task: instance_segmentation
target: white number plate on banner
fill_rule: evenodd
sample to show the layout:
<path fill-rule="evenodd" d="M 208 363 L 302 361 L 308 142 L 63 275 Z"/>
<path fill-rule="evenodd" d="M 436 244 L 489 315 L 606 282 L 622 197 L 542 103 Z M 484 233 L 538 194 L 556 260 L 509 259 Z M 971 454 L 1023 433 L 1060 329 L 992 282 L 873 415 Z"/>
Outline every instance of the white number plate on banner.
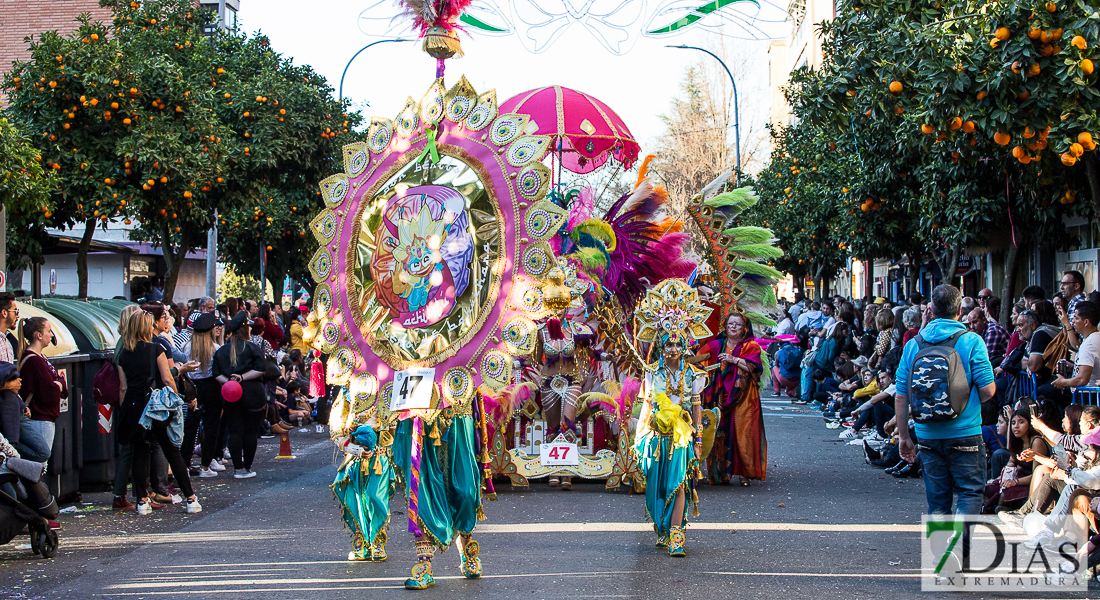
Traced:
<path fill-rule="evenodd" d="M 543 443 L 540 447 L 540 465 L 545 466 L 576 466 L 579 464 L 578 445 L 571 443 Z"/>
<path fill-rule="evenodd" d="M 405 410 L 416 409 L 421 410 L 430 408 L 434 383 L 435 369 L 422 367 L 398 371 L 395 376 L 390 402 L 390 410 L 395 412 Z"/>

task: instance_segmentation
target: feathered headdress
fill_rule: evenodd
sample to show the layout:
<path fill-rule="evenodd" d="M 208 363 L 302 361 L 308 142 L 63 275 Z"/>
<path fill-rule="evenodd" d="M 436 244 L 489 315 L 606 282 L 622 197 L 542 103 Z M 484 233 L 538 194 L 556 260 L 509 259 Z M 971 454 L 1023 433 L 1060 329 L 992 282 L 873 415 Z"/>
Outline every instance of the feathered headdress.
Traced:
<path fill-rule="evenodd" d="M 647 169 L 650 157 L 643 164 L 634 190 L 618 199 L 601 215 L 593 214 L 593 202 L 590 190 L 584 189 L 565 193 L 570 216 L 558 239 L 553 241 L 555 251 L 577 266 L 579 271 L 614 295 L 625 310 L 631 310 L 647 289 L 667 279 L 688 277 L 697 265 L 682 256 L 690 237 L 682 231 L 682 224 L 665 217 L 663 209 L 668 200 L 668 193 L 648 178 Z"/>
<path fill-rule="evenodd" d="M 399 0 L 404 12 L 398 18 L 409 18 L 423 40 L 423 50 L 438 60 L 463 56 L 458 33 L 458 19 L 466 8 L 471 4 L 473 0 Z"/>
<path fill-rule="evenodd" d="M 765 263 L 782 256 L 782 251 L 774 246 L 775 241 L 771 229 L 736 225 L 737 217 L 756 204 L 758 198 L 750 187 L 744 187 L 717 194 L 731 174 L 727 172 L 706 186 L 703 191 L 695 196 L 688 208 L 688 212 L 706 237 L 709 262 L 714 269 L 720 288 L 723 313 L 727 314 L 735 310 L 747 316 L 750 321 L 759 325 L 774 326 L 775 322 L 763 312 L 776 306 L 774 286 L 783 274 Z"/>

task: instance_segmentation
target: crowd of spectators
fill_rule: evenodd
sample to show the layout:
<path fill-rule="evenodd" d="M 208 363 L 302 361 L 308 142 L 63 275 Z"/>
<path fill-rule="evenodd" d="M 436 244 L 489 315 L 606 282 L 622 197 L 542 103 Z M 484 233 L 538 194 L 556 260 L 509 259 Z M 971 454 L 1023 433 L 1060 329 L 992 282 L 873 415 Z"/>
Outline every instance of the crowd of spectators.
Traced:
<path fill-rule="evenodd" d="M 327 423 L 327 400 L 309 396 L 310 351 L 302 340 L 306 304 L 283 311 L 282 305 L 232 298 L 220 305 L 208 296 L 177 304 L 163 304 L 157 280 L 151 280 L 140 302 L 123 308 L 118 325 L 119 341 L 111 361 L 103 368 L 113 377 L 97 378 L 97 387 L 117 381 L 104 402 L 116 405 L 112 419 L 118 445 L 113 509 L 145 515 L 181 503 L 189 513 L 203 510 L 191 482 L 193 477 L 218 477 L 232 462 L 234 479 L 254 478 L 253 464 L 259 440 L 311 422 Z M 14 294 L 0 293 L 0 470 L 0 491 L 23 499 L 27 490 L 3 477 L 16 460 L 31 461 L 45 470 L 53 452 L 57 421 L 69 393 L 65 380 L 44 356 L 44 349 L 57 342 L 49 319 L 38 317 L 21 319 Z M 221 388 L 231 380 L 240 385 L 240 398 L 230 401 Z"/>
<path fill-rule="evenodd" d="M 1029 522 L 1027 548 L 1053 547 L 1073 537 L 1069 524 L 1095 530 L 1100 508 L 1100 334 L 1100 293 L 1085 294 L 1085 278 L 1077 271 L 1064 272 L 1058 294 L 1048 299 L 1042 287 L 1028 286 L 1003 322 L 1000 317 L 1001 301 L 985 288 L 974 297 L 963 297 L 957 288 L 939 285 L 928 300 L 917 294 L 898 304 L 875 297 L 852 300 L 837 296 L 819 303 L 800 296 L 784 306 L 775 333 L 780 342 L 770 345 L 772 394 L 821 411 L 827 428 L 838 429 L 840 439 L 862 447 L 865 461 L 896 477 L 924 477 L 929 513 L 997 514 L 1006 527 L 1022 531 Z M 931 422 L 896 417 L 910 414 L 910 391 L 924 373 L 913 372 L 918 352 L 932 345 L 951 345 L 959 356 L 971 395 L 955 418 Z M 1100 562 L 1100 535 L 1087 544 L 1080 539 L 1081 557 L 1091 567 Z"/>

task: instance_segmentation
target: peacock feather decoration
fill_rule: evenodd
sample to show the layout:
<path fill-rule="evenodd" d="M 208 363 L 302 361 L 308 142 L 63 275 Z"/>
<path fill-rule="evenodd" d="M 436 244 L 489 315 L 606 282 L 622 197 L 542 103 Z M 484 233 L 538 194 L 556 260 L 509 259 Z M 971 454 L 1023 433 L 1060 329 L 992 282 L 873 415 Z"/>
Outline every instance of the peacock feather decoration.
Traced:
<path fill-rule="evenodd" d="M 746 315 L 757 326 L 774 326 L 776 322 L 766 314 L 776 306 L 774 287 L 783 274 L 766 263 L 781 257 L 783 252 L 776 247 L 773 232 L 767 228 L 739 225 L 739 216 L 757 203 L 758 198 L 750 186 L 721 191 L 729 177 L 728 171 L 694 196 L 688 207 L 688 212 L 706 238 L 707 258 L 714 270 L 718 285 L 723 315 L 735 311 Z"/>

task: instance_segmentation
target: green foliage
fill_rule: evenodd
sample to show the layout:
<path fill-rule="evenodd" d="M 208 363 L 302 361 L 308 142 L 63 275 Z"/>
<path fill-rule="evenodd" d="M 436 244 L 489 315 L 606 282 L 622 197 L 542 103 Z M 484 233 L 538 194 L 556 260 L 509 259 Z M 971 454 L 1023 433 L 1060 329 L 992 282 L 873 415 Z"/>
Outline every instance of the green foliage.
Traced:
<path fill-rule="evenodd" d="M 7 243 L 9 247 L 18 248 L 20 252 L 12 253 L 8 265 L 9 270 L 24 265 L 23 256 L 29 256 L 41 259 L 41 236 L 35 234 L 43 230 L 41 225 L 51 216 L 48 200 L 55 182 L 52 174 L 43 168 L 41 155 L 22 132 L 6 118 L 0 118 L 0 201 L 7 210 L 9 225 Z M 33 227 L 19 226 L 27 223 L 35 223 Z"/>
<path fill-rule="evenodd" d="M 787 96 L 797 120 L 792 129 L 772 132 L 778 152 L 757 186 L 763 198 L 789 202 L 797 214 L 811 217 L 780 226 L 781 214 L 770 218 L 786 254 L 800 266 L 816 260 L 822 248 L 846 248 L 856 257 L 934 256 L 944 269 L 965 248 L 1011 232 L 1016 242 L 1052 239 L 1061 228 L 1061 214 L 1088 210 L 1075 202 L 1078 191 L 1091 190 L 1094 212 L 1100 215 L 1100 189 L 1089 188 L 1086 170 L 1099 182 L 1096 159 L 1087 147 L 1075 166 L 1065 166 L 1061 154 L 1070 151 L 1080 134 L 1100 131 L 1097 115 L 1097 74 L 1086 74 L 1100 36 L 1100 15 L 1090 3 L 1079 0 L 1057 2 L 1052 13 L 1038 0 L 992 3 L 975 1 L 899 0 L 846 1 L 839 5 L 836 19 L 821 25 L 825 63 L 817 70 L 804 68 L 793 73 Z M 791 171 L 793 156 L 814 167 Z M 817 178 L 827 185 L 816 188 L 802 181 Z M 1070 43 L 1079 34 L 1084 49 Z M 817 198 L 807 208 L 805 195 Z"/>
<path fill-rule="evenodd" d="M 212 40 L 202 33 L 212 25 L 213 13 L 196 7 L 192 0 L 167 0 L 145 3 L 101 0 L 114 13 L 110 24 L 94 22 L 82 14 L 79 25 L 68 37 L 49 31 L 31 41 L 29 61 L 17 63 L 2 81 L 11 102 L 7 111 L 31 136 L 59 183 L 49 199 L 50 217 L 22 214 L 21 228 L 40 231 L 44 226 L 69 227 L 88 221 L 90 227 L 113 217 L 136 221 L 135 238 L 152 240 L 163 249 L 169 268 L 164 297 L 170 301 L 185 253 L 205 244 L 207 230 L 222 216 L 224 259 L 245 268 L 256 265 L 261 241 L 279 250 L 270 254 L 273 269 L 283 274 L 303 265 L 315 242 L 302 232 L 322 204 L 316 185 L 324 176 L 340 170 L 340 145 L 352 140 L 348 133 L 361 119 L 332 99 L 332 88 L 308 67 L 296 67 L 272 50 L 266 37 L 248 37 L 216 29 Z"/>
<path fill-rule="evenodd" d="M 230 263 L 225 268 L 219 278 L 217 288 L 217 302 L 223 303 L 230 297 L 256 300 L 260 298 L 260 283 L 258 278 L 247 273 L 240 273 L 235 266 Z"/>

